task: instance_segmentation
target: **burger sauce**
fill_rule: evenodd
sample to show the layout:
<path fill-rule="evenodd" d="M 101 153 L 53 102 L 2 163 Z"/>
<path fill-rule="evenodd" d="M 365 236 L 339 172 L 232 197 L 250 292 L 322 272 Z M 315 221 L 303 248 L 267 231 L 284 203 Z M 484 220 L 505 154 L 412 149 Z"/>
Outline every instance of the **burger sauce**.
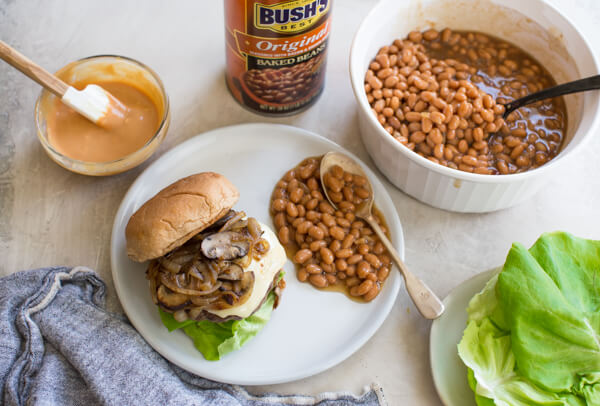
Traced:
<path fill-rule="evenodd" d="M 53 102 L 48 112 L 46 121 L 48 141 L 56 151 L 73 159 L 88 162 L 104 162 L 113 161 L 126 156 L 142 148 L 154 135 L 159 125 L 158 109 L 151 99 L 141 90 L 129 83 L 116 82 L 93 82 L 106 90 L 125 105 L 126 109 L 125 117 L 118 120 L 118 125 L 100 126 L 93 123 L 63 103 L 57 97 Z M 88 83 L 76 83 L 75 88 L 84 88 Z"/>

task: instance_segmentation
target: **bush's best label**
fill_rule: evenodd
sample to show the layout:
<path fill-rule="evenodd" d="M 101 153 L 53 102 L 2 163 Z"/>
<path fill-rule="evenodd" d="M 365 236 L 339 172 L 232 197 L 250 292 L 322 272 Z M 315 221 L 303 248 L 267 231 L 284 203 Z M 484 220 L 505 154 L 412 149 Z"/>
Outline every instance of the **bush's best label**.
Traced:
<path fill-rule="evenodd" d="M 258 0 L 225 0 L 226 34 L 227 84 L 233 96 L 245 106 L 259 112 L 280 115 L 296 112 L 314 102 L 323 89 L 327 47 L 331 26 L 331 0 L 294 0 L 290 1 Z"/>
<path fill-rule="evenodd" d="M 261 4 L 259 3 L 255 4 L 255 26 L 258 28 L 267 29 L 281 33 L 291 33 L 305 30 L 318 22 L 319 18 L 329 11 L 329 0 L 296 0 L 270 5 Z"/>

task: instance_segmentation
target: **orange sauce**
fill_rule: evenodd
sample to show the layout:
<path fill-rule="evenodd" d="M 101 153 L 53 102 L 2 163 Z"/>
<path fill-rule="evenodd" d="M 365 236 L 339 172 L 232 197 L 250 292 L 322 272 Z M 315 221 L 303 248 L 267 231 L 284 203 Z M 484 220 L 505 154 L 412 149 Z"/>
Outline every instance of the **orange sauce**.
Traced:
<path fill-rule="evenodd" d="M 107 162 L 122 158 L 142 148 L 153 136 L 156 132 L 160 123 L 158 108 L 151 98 L 142 90 L 131 84 L 115 81 L 99 82 L 93 82 L 102 87 L 125 105 L 127 109 L 125 117 L 121 120 L 120 125 L 101 127 L 91 122 L 64 104 L 58 99 L 54 99 L 47 116 L 47 129 L 48 139 L 53 148 L 60 153 L 73 159 L 88 162 Z M 83 82 L 72 85 L 81 90 L 89 83 Z"/>

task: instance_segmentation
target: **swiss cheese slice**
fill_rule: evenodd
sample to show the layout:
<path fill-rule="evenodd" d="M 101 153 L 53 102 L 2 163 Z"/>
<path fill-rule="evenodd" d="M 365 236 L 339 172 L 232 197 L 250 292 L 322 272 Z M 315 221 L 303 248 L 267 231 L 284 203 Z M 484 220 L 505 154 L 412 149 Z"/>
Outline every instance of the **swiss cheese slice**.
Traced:
<path fill-rule="evenodd" d="M 211 313 L 223 318 L 231 316 L 238 316 L 242 318 L 248 317 L 256 310 L 267 293 L 276 274 L 280 271 L 287 260 L 285 250 L 279 242 L 277 237 L 269 227 L 260 223 L 261 228 L 264 232 L 262 236 L 269 244 L 269 251 L 258 261 L 253 259 L 250 264 L 244 271 L 254 271 L 255 280 L 253 290 L 250 297 L 246 302 L 239 306 L 221 310 L 212 310 Z"/>

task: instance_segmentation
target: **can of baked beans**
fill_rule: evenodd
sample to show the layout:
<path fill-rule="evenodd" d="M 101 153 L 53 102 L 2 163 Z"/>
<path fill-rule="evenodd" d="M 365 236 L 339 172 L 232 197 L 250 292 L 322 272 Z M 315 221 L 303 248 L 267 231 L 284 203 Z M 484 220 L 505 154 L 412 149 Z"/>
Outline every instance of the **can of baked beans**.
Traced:
<path fill-rule="evenodd" d="M 323 90 L 324 84 L 327 47 L 331 24 L 331 0 L 225 0 L 226 50 L 226 79 L 227 85 L 234 98 L 245 107 L 256 112 L 270 115 L 281 116 L 299 112 L 314 103 Z"/>

